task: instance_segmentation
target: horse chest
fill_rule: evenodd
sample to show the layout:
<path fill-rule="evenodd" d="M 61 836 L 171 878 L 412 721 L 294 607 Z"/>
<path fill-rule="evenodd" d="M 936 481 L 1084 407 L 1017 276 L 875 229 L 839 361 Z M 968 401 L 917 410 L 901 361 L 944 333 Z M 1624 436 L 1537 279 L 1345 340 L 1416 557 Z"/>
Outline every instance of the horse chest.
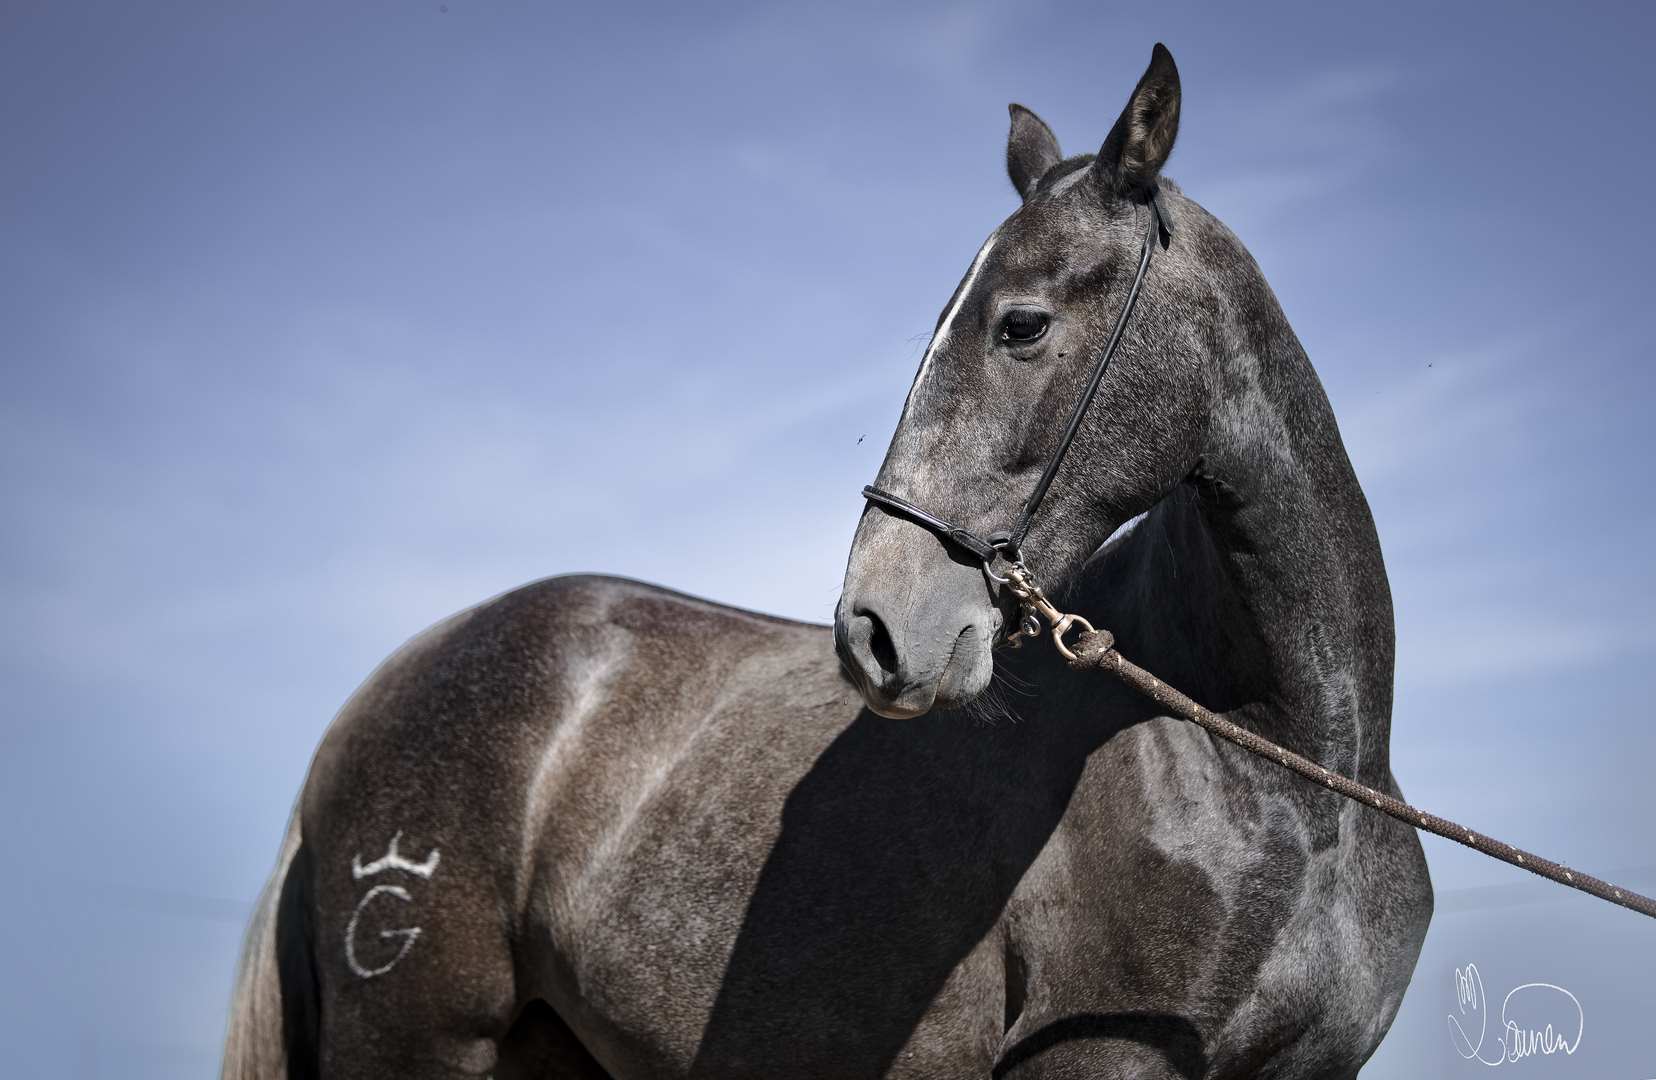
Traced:
<path fill-rule="evenodd" d="M 1238 789 L 1200 733 L 1175 721 L 1153 720 L 1118 735 L 1091 757 L 1061 822 L 1023 877 L 1007 909 L 1008 940 L 1029 1009 L 1056 1013 L 1067 1009 L 1164 1011 L 1170 1015 L 1221 1017 L 1248 991 L 1276 936 L 1291 918 L 1305 886 L 1305 828 L 1294 805 L 1268 791 Z"/>
<path fill-rule="evenodd" d="M 1357 932 L 1353 893 L 1368 886 L 1347 876 L 1349 835 L 1339 845 L 1317 849 L 1301 802 L 1266 784 L 1243 784 L 1213 767 L 1212 747 L 1185 725 L 1151 720 L 1096 753 L 1063 822 L 1027 873 L 1007 909 L 1009 1027 L 1001 1060 L 1013 1060 L 1059 1041 L 1073 1041 L 1077 1048 L 1128 1043 L 1149 1046 L 1186 1075 L 1256 1075 L 1270 1056 L 1290 1046 L 1297 1065 L 1313 1075 L 1363 1059 L 1377 1041 L 1387 998 L 1376 991 L 1370 955 L 1384 943 Z M 1337 832 L 1360 819 L 1336 808 Z"/>

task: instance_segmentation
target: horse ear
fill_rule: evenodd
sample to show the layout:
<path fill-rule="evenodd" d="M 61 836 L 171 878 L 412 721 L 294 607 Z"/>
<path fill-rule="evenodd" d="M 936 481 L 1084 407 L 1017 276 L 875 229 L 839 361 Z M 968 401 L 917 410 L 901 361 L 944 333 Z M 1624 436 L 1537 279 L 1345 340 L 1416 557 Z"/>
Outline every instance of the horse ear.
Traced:
<path fill-rule="evenodd" d="M 1059 145 L 1052 131 L 1035 113 L 1021 105 L 1015 103 L 1008 106 L 1011 122 L 1006 155 L 1008 174 L 1014 187 L 1023 198 L 1027 199 L 1040 179 L 1050 168 L 1061 160 Z"/>
<path fill-rule="evenodd" d="M 1162 43 L 1156 43 L 1149 65 L 1099 152 L 1095 167 L 1109 190 L 1124 196 L 1143 195 L 1154 190 L 1158 176 L 1172 150 L 1178 127 L 1181 95 L 1179 75 L 1171 53 Z"/>

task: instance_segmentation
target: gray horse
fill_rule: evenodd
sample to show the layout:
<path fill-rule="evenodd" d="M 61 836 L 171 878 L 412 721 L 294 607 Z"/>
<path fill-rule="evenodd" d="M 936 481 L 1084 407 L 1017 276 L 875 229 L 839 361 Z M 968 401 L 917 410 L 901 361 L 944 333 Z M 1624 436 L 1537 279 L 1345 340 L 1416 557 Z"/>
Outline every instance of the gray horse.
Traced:
<path fill-rule="evenodd" d="M 394 654 L 347 703 L 319 748 L 248 940 L 231 1012 L 226 1077 L 1351 1077 L 1379 1045 L 1407 988 L 1433 905 L 1423 854 L 1412 830 L 1222 744 L 1099 677 L 1070 673 L 1046 645 L 995 650 L 1015 607 L 977 563 L 913 522 L 871 506 L 857 527 L 834 633 L 608 577 L 566 577 L 529 585 L 437 624 Z M 1176 136 L 1181 91 L 1172 58 L 1161 46 L 1098 154 L 1065 159 L 1045 123 L 1014 105 L 1007 162 L 1022 204 L 990 237 L 944 309 L 877 482 L 975 530 L 998 526 L 1026 496 L 1125 298 L 1154 192 L 1178 228 L 1150 268 L 1136 315 L 1023 549 L 1051 593 L 1117 635 L 1125 653 L 1229 718 L 1393 794 L 1388 750 L 1393 671 L 1393 613 L 1375 529 L 1319 381 L 1256 265 L 1233 234 L 1159 175 Z"/>

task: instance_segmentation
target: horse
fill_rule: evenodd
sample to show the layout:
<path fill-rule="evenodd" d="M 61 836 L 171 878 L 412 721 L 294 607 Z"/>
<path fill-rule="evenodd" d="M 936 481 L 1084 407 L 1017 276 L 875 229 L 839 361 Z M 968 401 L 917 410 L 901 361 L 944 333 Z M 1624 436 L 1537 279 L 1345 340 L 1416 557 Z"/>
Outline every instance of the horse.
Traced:
<path fill-rule="evenodd" d="M 352 695 L 321 741 L 247 936 L 231 1008 L 223 1075 L 230 1080 L 325 1077 L 764 1078 L 1354 1077 L 1381 1042 L 1408 986 L 1433 907 L 1423 851 L 1413 830 L 1220 742 L 1102 678 L 1072 672 L 1046 647 L 1002 648 L 1018 609 L 992 568 L 905 514 L 871 502 L 858 521 L 832 629 L 751 613 L 625 579 L 570 575 L 530 584 L 449 618 L 408 641 Z M 1182 90 L 1173 57 L 1160 44 L 1098 153 L 1065 158 L 1046 123 L 1013 105 L 1006 168 L 1021 202 L 983 245 L 938 319 L 876 482 L 950 518 L 986 530 L 1024 499 L 1123 304 L 1151 210 L 1177 224 L 1144 274 L 1138 309 L 1020 548 L 1053 596 L 1113 632 L 1123 651 L 1226 717 L 1364 783 L 1398 794 L 1388 755 L 1395 629 L 1378 536 L 1323 388 L 1259 268 L 1234 234 L 1161 174 L 1177 133 Z"/>

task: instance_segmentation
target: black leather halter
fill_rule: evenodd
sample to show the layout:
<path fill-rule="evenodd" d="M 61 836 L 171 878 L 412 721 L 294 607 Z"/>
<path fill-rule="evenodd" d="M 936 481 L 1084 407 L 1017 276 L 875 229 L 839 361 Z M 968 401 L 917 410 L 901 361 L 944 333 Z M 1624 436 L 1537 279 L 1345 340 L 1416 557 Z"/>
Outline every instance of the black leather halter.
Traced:
<path fill-rule="evenodd" d="M 1105 347 L 1095 363 L 1085 389 L 1072 408 L 1062 439 L 1011 529 L 992 532 L 986 537 L 932 514 L 911 501 L 871 485 L 863 488 L 864 499 L 909 519 L 975 556 L 989 570 L 998 554 L 1014 565 L 1022 564 L 1021 544 L 1027 535 L 1036 512 L 1053 481 L 1123 337 L 1141 291 L 1158 239 L 1164 247 L 1172 241 L 1172 223 L 1157 194 L 1149 199 L 1150 216 L 1135 277 Z"/>

